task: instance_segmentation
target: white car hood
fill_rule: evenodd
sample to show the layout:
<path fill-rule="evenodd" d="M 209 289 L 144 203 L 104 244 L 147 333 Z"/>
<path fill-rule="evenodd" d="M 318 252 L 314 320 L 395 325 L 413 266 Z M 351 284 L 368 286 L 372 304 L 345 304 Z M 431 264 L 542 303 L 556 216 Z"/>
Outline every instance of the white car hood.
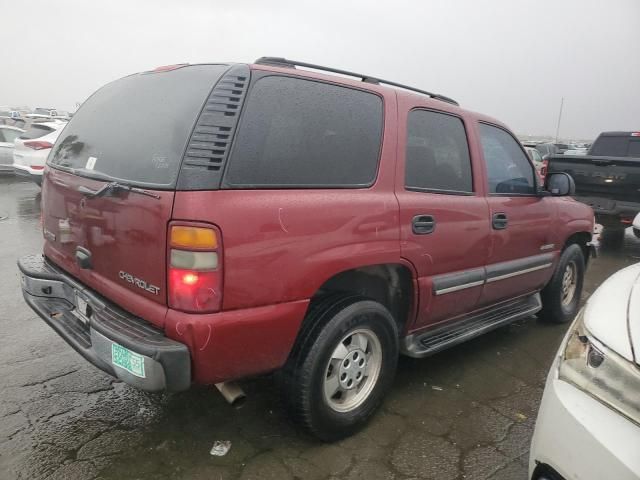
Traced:
<path fill-rule="evenodd" d="M 585 308 L 584 319 L 586 328 L 595 338 L 620 355 L 630 361 L 640 364 L 640 262 L 617 272 L 606 280 L 589 299 Z"/>

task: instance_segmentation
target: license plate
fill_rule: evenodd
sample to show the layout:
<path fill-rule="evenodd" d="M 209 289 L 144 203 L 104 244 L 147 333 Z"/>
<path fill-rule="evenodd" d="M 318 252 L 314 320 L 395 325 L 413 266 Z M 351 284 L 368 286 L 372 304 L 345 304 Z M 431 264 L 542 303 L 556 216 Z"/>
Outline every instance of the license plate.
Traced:
<path fill-rule="evenodd" d="M 112 362 L 114 365 L 124 369 L 134 375 L 145 379 L 144 357 L 118 344 L 114 343 L 112 345 Z"/>

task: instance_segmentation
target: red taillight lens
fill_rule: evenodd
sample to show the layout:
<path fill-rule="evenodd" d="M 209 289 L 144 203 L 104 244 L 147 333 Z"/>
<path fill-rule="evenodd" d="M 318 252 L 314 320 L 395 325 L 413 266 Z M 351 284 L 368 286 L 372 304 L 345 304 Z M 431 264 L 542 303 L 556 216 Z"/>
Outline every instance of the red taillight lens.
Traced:
<path fill-rule="evenodd" d="M 170 308 L 192 313 L 207 313 L 219 311 L 222 305 L 222 282 L 221 245 L 219 231 L 210 227 L 175 225 L 169 228 L 169 249 L 168 300 Z"/>
<path fill-rule="evenodd" d="M 45 167 L 42 165 L 31 165 L 31 169 L 36 170 L 44 170 Z"/>
<path fill-rule="evenodd" d="M 48 149 L 53 147 L 53 144 L 49 142 L 45 141 L 27 141 L 29 142 L 24 142 L 24 145 L 29 148 L 36 150 Z"/>
<path fill-rule="evenodd" d="M 171 267 L 169 271 L 169 307 L 179 310 L 190 312 L 214 312 L 219 310 L 221 305 L 221 277 L 218 271 L 198 272 Z"/>
<path fill-rule="evenodd" d="M 545 178 L 547 173 L 548 167 L 548 163 L 549 163 L 548 159 L 544 159 L 546 160 L 543 160 L 543 164 L 540 171 L 540 174 L 543 179 Z"/>

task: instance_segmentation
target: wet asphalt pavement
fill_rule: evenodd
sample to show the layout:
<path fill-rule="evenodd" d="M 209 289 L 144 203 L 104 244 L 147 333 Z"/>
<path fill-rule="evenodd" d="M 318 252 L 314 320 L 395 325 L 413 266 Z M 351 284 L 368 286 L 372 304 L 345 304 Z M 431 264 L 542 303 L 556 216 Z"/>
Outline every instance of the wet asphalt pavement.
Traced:
<path fill-rule="evenodd" d="M 412 478 L 518 480 L 526 479 L 529 444 L 547 371 L 567 326 L 542 324 L 535 317 L 501 329 L 425 360 L 402 358 L 394 388 L 375 417 L 361 433 L 335 444 L 322 444 L 297 431 L 287 418 L 270 376 L 242 383 L 249 397 L 243 409 L 233 410 L 212 388 L 197 388 L 181 394 L 147 394 L 110 378 L 83 360 L 26 306 L 20 292 L 15 260 L 21 255 L 41 251 L 39 188 L 31 183 L 0 177 L 0 362 L 0 479 L 238 479 L 408 479 Z M 624 245 L 605 245 L 588 270 L 584 292 L 585 299 L 611 273 L 640 259 L 640 243 L 628 231 Z M 233 444 L 227 456 L 215 457 L 208 453 L 216 440 L 229 440 Z"/>

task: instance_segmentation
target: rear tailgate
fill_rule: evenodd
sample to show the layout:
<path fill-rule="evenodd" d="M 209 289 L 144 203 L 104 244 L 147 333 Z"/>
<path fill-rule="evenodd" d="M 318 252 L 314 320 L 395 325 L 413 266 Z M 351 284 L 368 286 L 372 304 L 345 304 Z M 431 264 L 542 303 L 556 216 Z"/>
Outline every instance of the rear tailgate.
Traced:
<path fill-rule="evenodd" d="M 155 191 L 159 198 L 127 193 L 106 197 L 88 198 L 77 190 L 82 186 L 97 191 L 104 183 L 63 172 L 52 168 L 47 171 L 43 192 L 43 226 L 45 239 L 44 252 L 52 261 L 85 284 L 124 308 L 160 326 L 164 320 L 166 300 L 166 229 L 171 215 L 174 191 Z M 83 255 L 89 255 L 88 268 L 82 268 L 79 262 Z"/>
<path fill-rule="evenodd" d="M 176 182 L 187 143 L 196 120 L 213 86 L 228 67 L 224 65 L 199 65 L 133 75 L 108 84 L 88 99 L 74 116 L 54 146 L 49 158 L 43 188 L 43 224 L 45 240 L 44 253 L 52 261 L 88 286 L 125 309 L 159 326 L 163 326 L 167 302 L 166 281 L 167 229 L 172 213 Z M 118 182 L 123 188 L 103 189 L 110 182 Z M 102 190 L 104 194 L 95 196 L 90 193 Z M 127 191 L 132 185 L 138 191 Z"/>
<path fill-rule="evenodd" d="M 567 172 L 574 178 L 576 185 L 576 196 L 599 197 L 613 201 L 640 202 L 640 158 L 600 156 L 587 156 L 557 155 L 550 158 L 548 169 L 549 173 L 558 172 Z"/>

